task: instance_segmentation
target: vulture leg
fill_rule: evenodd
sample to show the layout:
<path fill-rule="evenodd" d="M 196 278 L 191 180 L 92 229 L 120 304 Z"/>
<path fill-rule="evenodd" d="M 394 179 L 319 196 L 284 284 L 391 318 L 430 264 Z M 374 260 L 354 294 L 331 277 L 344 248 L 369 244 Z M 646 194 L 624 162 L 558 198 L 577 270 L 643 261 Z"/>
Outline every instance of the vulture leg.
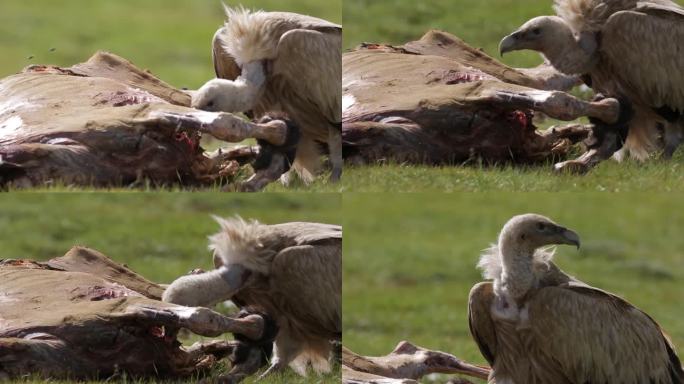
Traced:
<path fill-rule="evenodd" d="M 284 323 L 279 330 L 275 340 L 274 356 L 269 367 L 263 374 L 259 376 L 259 380 L 283 371 L 297 356 L 301 352 L 303 348 L 302 342 L 292 337 L 288 328 Z M 305 372 L 299 372 L 304 376 Z"/>
<path fill-rule="evenodd" d="M 594 124 L 594 128 L 588 139 L 585 142 L 588 150 L 583 155 L 576 159 L 555 164 L 553 169 L 559 172 L 585 173 L 601 162 L 611 157 L 622 148 L 629 132 L 629 125 L 633 115 L 633 111 L 631 105 L 625 100 L 621 100 L 620 105 L 620 112 L 618 120 L 613 124 L 606 124 L 601 120 L 590 118 L 590 122 Z M 613 99 L 605 99 L 597 102 L 602 102 L 606 100 L 615 100 Z M 597 100 L 604 96 L 598 95 Z"/>
<path fill-rule="evenodd" d="M 286 156 L 281 153 L 273 153 L 270 157 L 270 162 L 263 167 L 255 168 L 255 173 L 245 182 L 238 186 L 238 190 L 244 192 L 252 192 L 259 191 L 272 182 L 277 180 L 288 171 L 289 165 Z"/>
<path fill-rule="evenodd" d="M 280 120 L 274 120 L 264 124 L 257 124 L 246 121 L 229 113 L 199 112 L 200 111 L 186 114 L 168 113 L 162 113 L 156 116 L 161 124 L 173 124 L 184 129 L 191 129 L 209 134 L 220 140 L 231 142 L 240 142 L 249 138 L 253 138 L 266 141 L 275 145 L 282 145 L 286 142 L 288 134 L 288 128 L 286 123 Z"/>
<path fill-rule="evenodd" d="M 616 123 L 620 116 L 620 103 L 615 99 L 609 98 L 593 102 L 586 102 L 564 92 L 556 91 L 537 91 L 519 92 L 496 91 L 493 96 L 494 100 L 509 105 L 514 109 L 533 109 L 541 112 L 553 118 L 566 121 L 573 120 L 585 116 L 598 119 L 609 124 Z"/>
<path fill-rule="evenodd" d="M 283 120 L 286 124 L 288 129 L 286 141 L 283 145 L 274 145 L 262 140 L 258 141 L 260 149 L 256 159 L 252 164 L 255 173 L 249 180 L 238 186 L 239 191 L 250 192 L 259 191 L 272 182 L 279 179 L 283 175 L 290 169 L 295 159 L 298 144 L 300 136 L 299 128 L 289 120 Z M 270 116 L 266 115 L 257 122 L 260 124 L 266 124 L 276 120 Z"/>
<path fill-rule="evenodd" d="M 662 155 L 664 159 L 671 159 L 674 154 L 684 139 L 684 116 L 680 117 L 678 121 L 673 123 L 667 123 L 664 128 L 664 143 L 665 145 L 663 155 Z"/>
<path fill-rule="evenodd" d="M 341 178 L 343 166 L 342 145 L 342 139 L 341 124 L 340 124 L 329 127 L 329 137 L 328 141 L 330 162 L 332 166 L 332 173 L 329 180 L 333 182 L 338 182 Z"/>

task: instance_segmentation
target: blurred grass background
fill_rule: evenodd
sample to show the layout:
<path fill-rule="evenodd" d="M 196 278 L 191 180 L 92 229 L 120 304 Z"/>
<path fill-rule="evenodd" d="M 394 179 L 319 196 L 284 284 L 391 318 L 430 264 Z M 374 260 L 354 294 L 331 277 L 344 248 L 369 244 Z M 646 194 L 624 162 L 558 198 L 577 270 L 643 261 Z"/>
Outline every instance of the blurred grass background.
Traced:
<path fill-rule="evenodd" d="M 434 167 L 397 164 L 355 167 L 346 166 L 342 184 L 342 190 L 362 192 L 387 191 L 572 191 L 684 191 L 684 177 L 682 171 L 684 155 L 680 149 L 672 161 L 664 162 L 652 160 L 644 164 L 632 161 L 621 164 L 611 160 L 605 161 L 587 175 L 558 175 L 553 172 L 551 163 L 536 166 L 494 167 L 464 166 Z M 362 42 L 401 44 L 418 39 L 430 29 L 441 29 L 456 35 L 472 46 L 482 49 L 491 56 L 513 67 L 534 67 L 542 62 L 540 54 L 529 51 L 512 52 L 501 58 L 498 53 L 498 45 L 501 39 L 515 30 L 528 20 L 536 16 L 553 14 L 552 0 L 426 0 L 422 1 L 404 0 L 343 0 L 344 49 L 352 49 Z M 546 128 L 555 124 L 568 124 L 546 118 L 544 122 L 536 121 L 537 127 Z M 586 93 L 575 91 L 575 95 L 590 96 Z M 683 0 L 674 0 L 683 5 Z"/>
<path fill-rule="evenodd" d="M 213 269 L 212 256 L 207 247 L 207 237 L 220 229 L 210 215 L 227 216 L 239 215 L 245 219 L 256 219 L 263 223 L 270 224 L 291 221 L 312 221 L 341 224 L 341 197 L 337 194 L 300 195 L 296 194 L 271 194 L 167 193 L 113 193 L 103 194 L 67 193 L 10 193 L 0 197 L 0 259 L 13 258 L 44 260 L 63 255 L 74 245 L 82 245 L 98 250 L 119 263 L 123 263 L 154 282 L 167 283 L 195 268 Z M 322 383 L 339 383 L 339 369 L 328 376 L 305 379 L 290 373 L 264 381 L 268 383 L 309 383 L 313 380 Z M 193 337 L 184 341 L 189 343 L 203 338 Z"/>
<path fill-rule="evenodd" d="M 540 213 L 578 232 L 582 240 L 582 248 L 578 251 L 572 247 L 558 246 L 555 262 L 568 273 L 587 283 L 623 297 L 652 316 L 671 337 L 681 356 L 684 351 L 684 319 L 680 305 L 684 300 L 684 236 L 684 211 L 678 195 L 668 194 L 532 193 L 489 193 L 465 194 L 348 194 L 344 196 L 344 238 L 343 330 L 345 346 L 362 355 L 386 355 L 403 339 L 424 347 L 448 352 L 469 362 L 486 364 L 469 332 L 467 318 L 467 301 L 470 288 L 483 279 L 475 266 L 482 250 L 495 241 L 502 226 L 513 215 L 530 212 Z M 445 382 L 446 376 L 436 381 Z"/>
<path fill-rule="evenodd" d="M 213 65 L 211 61 L 211 41 L 214 33 L 225 20 L 221 0 L 1 0 L 0 8 L 0 76 L 5 76 L 18 72 L 28 64 L 49 64 L 68 66 L 85 61 L 98 50 L 107 50 L 132 61 L 140 67 L 148 69 L 163 80 L 177 87 L 197 88 L 210 79 L 214 78 Z M 231 6 L 243 5 L 248 8 L 303 13 L 341 23 L 341 0 L 224 0 L 225 4 Z"/>

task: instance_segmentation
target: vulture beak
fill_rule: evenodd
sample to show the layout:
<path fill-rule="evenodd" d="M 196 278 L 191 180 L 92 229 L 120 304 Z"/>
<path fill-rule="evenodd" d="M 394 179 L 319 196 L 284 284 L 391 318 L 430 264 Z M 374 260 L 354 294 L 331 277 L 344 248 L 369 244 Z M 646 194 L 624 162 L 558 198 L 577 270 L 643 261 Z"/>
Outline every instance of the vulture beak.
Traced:
<path fill-rule="evenodd" d="M 566 228 L 562 227 L 558 227 L 559 234 L 560 238 L 559 240 L 559 244 L 567 244 L 576 246 L 578 250 L 580 247 L 580 240 L 579 235 L 575 232 Z"/>
<path fill-rule="evenodd" d="M 504 53 L 514 51 L 518 49 L 517 47 L 519 34 L 518 32 L 514 32 L 514 33 L 509 35 L 502 39 L 499 45 L 499 51 L 501 56 L 503 57 Z"/>

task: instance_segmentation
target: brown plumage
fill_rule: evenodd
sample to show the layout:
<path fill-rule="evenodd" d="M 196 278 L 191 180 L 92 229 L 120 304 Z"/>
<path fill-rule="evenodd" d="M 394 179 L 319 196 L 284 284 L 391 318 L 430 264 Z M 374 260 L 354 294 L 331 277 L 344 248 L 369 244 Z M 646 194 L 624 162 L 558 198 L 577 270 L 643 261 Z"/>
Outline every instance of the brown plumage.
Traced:
<path fill-rule="evenodd" d="M 203 274 L 184 276 L 173 282 L 164 293 L 163 300 L 181 305 L 194 306 L 212 306 L 218 302 L 230 299 L 240 306 L 247 306 L 266 313 L 275 319 L 279 329 L 275 342 L 276 349 L 270 372 L 281 369 L 289 365 L 303 375 L 309 363 L 318 373 L 330 370 L 328 361 L 331 350 L 330 340 L 341 339 L 341 252 L 342 232 L 340 226 L 324 224 L 296 222 L 273 225 L 264 225 L 254 221 L 247 222 L 237 218 L 233 219 L 217 219 L 221 226 L 221 231 L 210 237 L 210 247 L 214 252 L 214 262 L 217 269 Z"/>
<path fill-rule="evenodd" d="M 573 244 L 579 246 L 579 238 L 576 233 L 560 226 L 543 216 L 529 214 L 513 217 L 503 228 L 497 244 L 485 252 L 478 266 L 483 269 L 485 278 L 494 280 L 475 285 L 471 291 L 469 301 L 469 319 L 471 332 L 484 356 L 493 368 L 489 383 L 502 384 L 569 384 L 602 383 L 639 384 L 643 383 L 666 384 L 684 383 L 681 364 L 670 342 L 653 319 L 626 301 L 612 294 L 585 284 L 566 274 L 552 262 L 553 251 L 541 247 L 553 244 Z"/>
<path fill-rule="evenodd" d="M 333 170 L 331 180 L 338 180 L 342 171 L 341 136 L 341 48 L 342 30 L 341 26 L 316 18 L 292 13 L 253 11 L 226 8 L 228 20 L 223 28 L 218 30 L 213 40 L 213 57 L 217 78 L 204 85 L 193 97 L 193 107 L 208 110 L 218 110 L 226 112 L 243 112 L 252 111 L 258 118 L 267 112 L 286 112 L 300 127 L 302 132 L 294 167 L 305 181 L 310 181 L 317 170 L 320 154 L 317 143 L 327 143 Z"/>
<path fill-rule="evenodd" d="M 671 155 L 681 139 L 681 132 L 684 126 L 684 32 L 684 9 L 670 0 L 555 0 L 555 9 L 559 16 L 545 16 L 532 19 L 515 32 L 502 40 L 500 48 L 502 53 L 515 50 L 529 49 L 541 52 L 557 70 L 567 74 L 589 75 L 593 89 L 607 96 L 626 99 L 633 105 L 635 114 L 631 122 L 625 148 L 635 157 L 644 158 L 658 147 L 658 124 L 664 124 L 666 133 L 666 155 Z"/>

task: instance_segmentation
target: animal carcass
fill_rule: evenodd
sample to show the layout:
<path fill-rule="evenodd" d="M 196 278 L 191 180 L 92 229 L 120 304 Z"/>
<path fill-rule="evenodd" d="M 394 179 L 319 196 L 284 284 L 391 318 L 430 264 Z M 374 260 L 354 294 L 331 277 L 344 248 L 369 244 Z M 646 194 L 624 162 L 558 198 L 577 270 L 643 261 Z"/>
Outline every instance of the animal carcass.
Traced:
<path fill-rule="evenodd" d="M 86 248 L 75 247 L 64 256 L 44 262 L 21 260 L 0 260 L 0 380 L 21 378 L 30 375 L 48 379 L 105 379 L 113 376 L 178 378 L 200 375 L 214 367 L 218 360 L 227 355 L 234 363 L 230 376 L 237 380 L 255 372 L 265 363 L 264 354 L 272 344 L 275 331 L 267 315 L 247 313 L 237 319 L 224 316 L 206 308 L 186 307 L 160 302 L 163 288 L 97 252 Z M 214 337 L 230 331 L 242 335 L 239 341 L 214 340 L 184 348 L 175 337 L 181 327 L 200 335 Z"/>
<path fill-rule="evenodd" d="M 473 160 L 482 160 L 486 163 L 532 163 L 565 157 L 573 144 L 594 136 L 592 126 L 575 125 L 539 132 L 532 121 L 536 111 L 567 122 L 583 116 L 596 118 L 609 124 L 615 123 L 619 117 L 620 105 L 616 99 L 607 99 L 597 102 L 586 102 L 562 91 L 578 84 L 578 79 L 562 75 L 545 66 L 534 69 L 520 70 L 508 67 L 446 32 L 430 31 L 420 40 L 399 47 L 365 43 L 359 49 L 343 54 L 343 149 L 348 163 L 368 163 L 387 161 L 430 164 L 462 163 Z M 601 150 L 601 143 L 590 145 L 591 150 Z M 591 165 L 589 159 L 580 159 L 581 165 Z"/>
<path fill-rule="evenodd" d="M 222 140 L 238 142 L 251 137 L 276 148 L 287 142 L 288 132 L 295 129 L 279 119 L 255 125 L 230 114 L 205 112 L 189 108 L 191 96 L 172 87 L 123 59 L 112 54 L 99 52 L 87 62 L 68 68 L 45 66 L 31 66 L 20 73 L 0 80 L 0 185 L 18 188 L 58 184 L 100 187 L 123 186 L 147 180 L 153 185 L 172 185 L 195 186 L 220 184 L 232 180 L 241 165 L 255 157 L 256 152 L 243 149 L 211 156 L 206 154 L 199 143 L 202 131 Z"/>

